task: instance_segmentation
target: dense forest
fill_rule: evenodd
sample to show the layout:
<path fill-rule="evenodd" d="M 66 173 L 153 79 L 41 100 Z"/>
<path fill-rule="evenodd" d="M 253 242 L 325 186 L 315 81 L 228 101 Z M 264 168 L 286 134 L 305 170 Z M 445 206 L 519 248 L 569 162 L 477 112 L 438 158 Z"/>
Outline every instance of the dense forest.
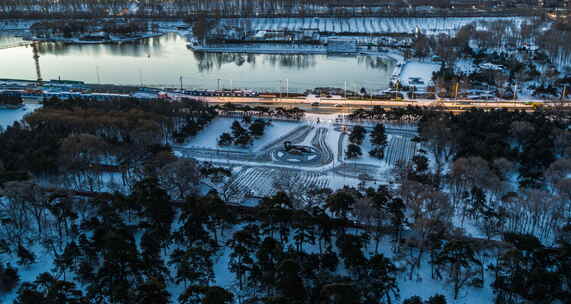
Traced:
<path fill-rule="evenodd" d="M 0 158 L 6 171 L 24 171 L 40 176 L 48 174 L 71 174 L 77 183 L 95 183 L 98 179 L 89 178 L 90 173 L 106 170 L 121 171 L 125 182 L 142 170 L 146 162 L 170 153 L 169 142 L 180 142 L 196 133 L 216 115 L 215 110 L 200 102 L 194 101 L 171 102 L 159 101 L 148 102 L 132 99 L 119 100 L 104 103 L 87 100 L 73 100 L 61 101 L 54 99 L 45 102 L 41 109 L 0 133 L 0 145 L 3 149 Z"/>
<path fill-rule="evenodd" d="M 555 111 L 517 112 L 476 110 L 454 115 L 431 109 L 416 108 L 388 111 L 378 108 L 355 112 L 350 119 L 376 121 L 377 148 L 384 146 L 384 121 L 418 121 L 421 149 L 411 162 L 400 163 L 391 171 L 391 185 L 312 189 L 293 188 L 256 200 L 255 204 L 238 204 L 228 199 L 225 184 L 231 177 L 231 170 L 187 158 L 177 158 L 169 144 L 194 135 L 216 115 L 216 109 L 195 101 L 172 102 L 127 100 L 119 102 L 53 101 L 0 134 L 0 221 L 0 293 L 13 295 L 14 303 L 154 303 L 371 303 L 442 304 L 463 297 L 469 289 L 492 289 L 496 303 L 568 303 L 571 298 L 571 135 L 568 116 Z M 122 191 L 84 186 L 113 172 L 121 172 L 128 181 Z M 422 280 L 440 282 L 448 286 L 427 297 L 410 296 L 410 281 L 420 285 Z M 33 278 L 26 277 L 27 271 L 48 259 L 43 271 Z M 478 231 L 483 237 L 467 236 L 466 230 Z M 351 141 L 359 144 L 359 132 L 354 132 Z"/>

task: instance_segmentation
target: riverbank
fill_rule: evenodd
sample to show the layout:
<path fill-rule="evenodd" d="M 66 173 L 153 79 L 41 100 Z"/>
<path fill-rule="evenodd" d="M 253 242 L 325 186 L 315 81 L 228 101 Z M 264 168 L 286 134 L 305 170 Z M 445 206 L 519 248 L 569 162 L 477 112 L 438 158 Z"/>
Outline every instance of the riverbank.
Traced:
<path fill-rule="evenodd" d="M 232 53 L 255 54 L 279 54 L 302 55 L 326 55 L 327 51 L 325 47 L 317 46 L 308 47 L 303 45 L 276 47 L 257 44 L 258 45 L 240 45 L 232 46 L 230 45 L 218 47 L 193 45 L 189 42 L 186 47 L 196 52 L 219 53 L 226 53 L 230 52 Z"/>
<path fill-rule="evenodd" d="M 375 51 L 369 49 L 365 47 L 359 47 L 353 51 L 342 51 L 334 52 L 328 51 L 327 47 L 320 45 L 288 44 L 228 44 L 221 46 L 195 45 L 191 43 L 187 43 L 187 48 L 197 52 L 216 53 L 233 53 L 256 54 L 268 54 L 301 55 L 324 55 L 353 56 L 360 55 L 384 57 L 388 59 L 395 60 L 395 56 L 389 52 L 395 52 L 393 51 L 383 49 Z"/>
<path fill-rule="evenodd" d="M 88 45 L 97 44 L 104 44 L 123 43 L 132 42 L 144 39 L 159 37 L 166 33 L 147 33 L 133 37 L 109 36 L 109 39 L 93 40 L 83 40 L 79 37 L 68 38 L 60 37 L 41 38 L 39 37 L 24 37 L 24 41 L 47 42 L 61 43 L 72 44 L 84 44 Z"/>

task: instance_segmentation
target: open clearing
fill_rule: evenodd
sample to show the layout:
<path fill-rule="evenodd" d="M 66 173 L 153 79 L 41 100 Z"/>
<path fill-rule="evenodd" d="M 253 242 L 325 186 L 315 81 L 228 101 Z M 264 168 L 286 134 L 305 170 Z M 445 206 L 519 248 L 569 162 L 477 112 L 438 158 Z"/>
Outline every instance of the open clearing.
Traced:
<path fill-rule="evenodd" d="M 240 200 L 246 197 L 260 197 L 274 194 L 280 184 L 291 188 L 293 183 L 300 191 L 308 189 L 328 187 L 336 190 L 345 185 L 356 185 L 363 181 L 369 185 L 384 184 L 388 183 L 390 169 L 399 161 L 409 161 L 418 149 L 418 144 L 410 140 L 416 135 L 416 131 L 408 127 L 387 126 L 386 132 L 388 139 L 388 144 L 385 150 L 385 159 L 381 160 L 369 156 L 368 152 L 371 148 L 368 134 L 362 146 L 363 156 L 355 159 L 347 160 L 345 154 L 348 143 L 348 132 L 353 124 L 346 121 L 329 120 L 324 117 L 317 122 L 316 117 L 312 116 L 308 120 L 296 121 L 272 121 L 272 125 L 261 138 L 255 140 L 251 146 L 244 148 L 234 146 L 224 147 L 217 146 L 217 138 L 224 132 L 230 132 L 230 127 L 236 118 L 218 117 L 185 145 L 173 147 L 178 156 L 189 157 L 227 167 L 232 168 L 234 173 L 229 187 L 234 188 L 239 194 L 235 200 Z M 305 156 L 285 151 L 284 145 L 286 141 L 308 148 L 311 152 Z M 371 130 L 373 125 L 367 124 L 366 129 Z M 247 124 L 241 122 L 242 126 L 247 129 Z"/>
<path fill-rule="evenodd" d="M 231 127 L 234 121 L 239 121 L 245 129 L 248 125 L 238 119 L 239 120 L 227 118 L 219 117 L 213 120 L 205 130 L 202 130 L 198 135 L 187 142 L 186 147 L 191 148 L 213 149 L 227 151 L 250 151 L 254 152 L 259 150 L 284 134 L 288 134 L 301 125 L 299 123 L 286 121 L 272 121 L 272 124 L 265 129 L 265 133 L 261 138 L 254 140 L 253 145 L 247 148 L 241 148 L 236 146 L 226 147 L 220 147 L 217 143 L 219 136 L 224 132 L 231 133 Z"/>
<path fill-rule="evenodd" d="M 408 61 L 404 66 L 400 74 L 400 79 L 401 85 L 408 86 L 415 86 L 423 88 L 429 85 L 432 81 L 432 75 L 440 69 L 440 64 L 432 63 L 428 62 Z"/>

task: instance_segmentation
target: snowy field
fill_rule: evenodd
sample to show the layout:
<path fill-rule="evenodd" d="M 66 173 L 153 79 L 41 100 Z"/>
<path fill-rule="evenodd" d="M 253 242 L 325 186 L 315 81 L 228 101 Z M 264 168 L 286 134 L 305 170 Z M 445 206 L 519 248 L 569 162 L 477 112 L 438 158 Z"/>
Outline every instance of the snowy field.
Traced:
<path fill-rule="evenodd" d="M 41 105 L 31 104 L 23 106 L 23 108 L 12 110 L 4 109 L 0 109 L 0 127 L 3 129 L 11 125 L 15 122 L 20 120 L 27 114 L 32 112 L 41 107 Z"/>
<path fill-rule="evenodd" d="M 319 29 L 320 32 L 341 33 L 357 33 L 361 34 L 382 33 L 414 33 L 419 30 L 426 34 L 432 35 L 441 33 L 452 34 L 465 25 L 470 23 L 484 21 L 513 20 L 517 25 L 529 19 L 525 17 L 495 17 L 491 18 L 477 17 L 452 17 L 448 18 L 444 17 L 426 18 L 398 18 L 376 17 L 354 18 L 313 18 L 307 17 L 305 18 L 242 18 L 222 19 L 219 25 L 220 27 L 229 26 L 248 27 L 248 29 L 255 31 L 268 30 L 272 31 L 279 30 L 284 30 L 295 31 L 308 28 L 313 29 Z"/>
<path fill-rule="evenodd" d="M 247 148 L 241 148 L 237 146 L 221 147 L 217 144 L 218 139 L 223 132 L 231 133 L 231 126 L 236 119 L 218 117 L 213 120 L 205 129 L 200 132 L 185 145 L 188 148 L 195 148 L 221 150 L 232 151 L 250 151 L 254 152 L 258 151 L 265 146 L 271 143 L 280 137 L 289 133 L 302 125 L 301 123 L 294 122 L 272 121 L 272 125 L 266 127 L 263 137 L 254 140 L 252 146 Z M 248 125 L 238 120 L 243 128 L 247 129 Z"/>
<path fill-rule="evenodd" d="M 428 86 L 432 81 L 432 74 L 440 69 L 440 64 L 430 62 L 408 61 L 401 70 L 400 75 L 400 79 L 401 85 L 405 86 L 409 86 L 413 85 L 419 87 L 419 88 Z M 414 80 L 415 78 L 420 80 L 422 82 L 415 82 Z"/>

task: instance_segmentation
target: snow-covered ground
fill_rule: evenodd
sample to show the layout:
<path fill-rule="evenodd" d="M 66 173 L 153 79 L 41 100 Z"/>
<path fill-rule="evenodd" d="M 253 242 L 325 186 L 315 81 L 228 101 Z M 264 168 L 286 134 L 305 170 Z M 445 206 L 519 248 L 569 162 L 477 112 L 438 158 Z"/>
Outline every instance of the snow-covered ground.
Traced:
<path fill-rule="evenodd" d="M 349 160 L 345 154 L 345 161 L 348 163 L 360 163 L 369 164 L 375 166 L 386 166 L 386 161 L 384 160 L 378 159 L 369 155 L 369 151 L 373 149 L 373 147 L 370 141 L 370 137 L 368 133 L 367 133 L 363 142 L 360 146 L 362 154 L 361 156 L 356 158 L 350 159 Z M 343 151 L 347 151 L 347 148 L 350 143 L 347 136 L 343 142 Z"/>
<path fill-rule="evenodd" d="M 432 83 L 432 74 L 440 69 L 440 64 L 431 62 L 408 61 L 401 70 L 400 75 L 400 82 L 402 86 L 415 86 L 418 88 L 424 88 Z"/>
<path fill-rule="evenodd" d="M 234 121 L 239 121 L 243 128 L 247 129 L 249 125 L 237 119 L 231 118 L 218 117 L 213 120 L 206 128 L 199 132 L 196 136 L 189 140 L 185 146 L 188 148 L 193 148 L 212 149 L 228 151 L 249 151 L 256 152 L 265 146 L 276 140 L 280 137 L 286 135 L 303 124 L 302 123 L 281 121 L 272 121 L 272 125 L 266 127 L 265 131 L 263 136 L 257 139 L 254 139 L 253 143 L 250 147 L 244 148 L 236 146 L 222 147 L 217 144 L 219 138 L 222 133 L 226 132 L 231 134 L 231 127 Z"/>
<path fill-rule="evenodd" d="M 33 252 L 36 258 L 36 262 L 32 265 L 21 267 L 14 262 L 18 260 L 15 252 L 8 256 L 5 256 L 6 261 L 15 261 L 9 264 L 18 269 L 18 273 L 20 277 L 20 284 L 27 282 L 33 282 L 37 277 L 39 275 L 45 272 L 52 272 L 54 265 L 54 260 L 53 251 L 46 249 L 38 243 L 27 249 Z M 0 303 L 8 304 L 9 303 L 13 303 L 17 296 L 17 288 L 5 295 L 0 295 Z"/>
<path fill-rule="evenodd" d="M 29 104 L 19 109 L 0 109 L 0 127 L 3 129 L 11 125 L 15 122 L 20 120 L 27 114 L 32 112 L 41 107 L 41 105 L 33 104 Z"/>
<path fill-rule="evenodd" d="M 463 58 L 458 60 L 455 64 L 455 72 L 457 73 L 470 74 L 480 69 L 479 68 L 476 64 L 475 65 L 472 59 L 467 59 Z"/>
<path fill-rule="evenodd" d="M 387 147 L 385 150 L 385 158 L 380 159 L 370 156 L 369 151 L 373 150 L 373 145 L 371 143 L 369 134 L 367 134 L 364 141 L 360 146 L 362 154 L 359 158 L 348 159 L 344 155 L 344 161 L 349 164 L 364 164 L 372 166 L 379 167 L 384 171 L 388 170 L 390 166 L 394 165 L 398 160 L 406 161 L 410 161 L 414 155 L 417 149 L 417 144 L 410 141 L 410 138 L 404 136 L 393 134 L 387 135 Z M 347 136 L 343 142 L 343 151 L 347 151 L 347 148 L 350 143 Z M 398 151 L 403 153 L 394 153 Z"/>

